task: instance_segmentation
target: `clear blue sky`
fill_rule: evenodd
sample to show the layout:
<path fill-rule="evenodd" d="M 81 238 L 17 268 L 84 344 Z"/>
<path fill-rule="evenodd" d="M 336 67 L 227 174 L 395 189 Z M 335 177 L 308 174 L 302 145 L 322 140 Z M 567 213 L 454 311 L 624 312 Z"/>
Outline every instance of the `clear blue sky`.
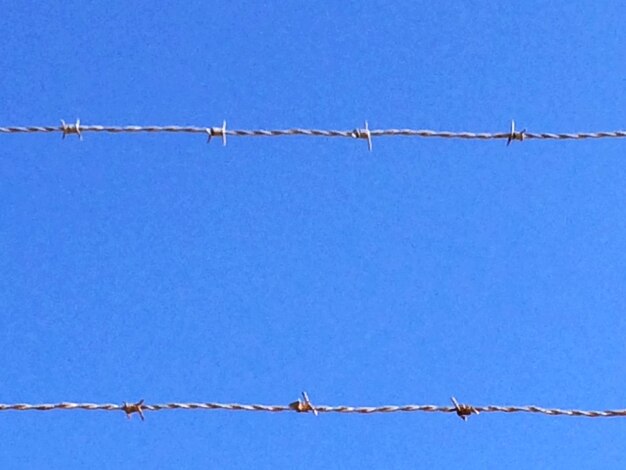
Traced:
<path fill-rule="evenodd" d="M 365 405 L 428 403 L 447 405 L 451 395 L 472 404 L 525 404 L 588 409 L 625 408 L 626 140 L 517 143 L 378 138 L 370 154 L 364 141 L 308 138 L 230 139 L 227 147 L 194 135 L 90 135 L 82 140 L 51 135 L 0 135 L 0 347 L 0 402 L 204 401 L 288 404 L 306 389 L 315 403 Z M 530 131 L 590 131 L 626 128 L 623 4 L 619 2 L 203 2 L 166 3 L 112 1 L 101 7 L 73 0 L 61 2 L 2 2 L 0 56 L 0 125 L 53 125 L 78 118 L 85 124 L 185 124 L 217 127 L 226 118 L 230 128 L 308 127 L 352 129 L 368 120 L 372 128 L 405 127 L 463 131 L 507 131 L 511 118 Z M 476 416 L 464 423 L 454 415 L 407 414 L 367 416 L 166 411 L 127 421 L 122 413 L 61 411 L 0 413 L 0 468 L 130 468 L 624 468 L 624 421 L 495 414 Z"/>

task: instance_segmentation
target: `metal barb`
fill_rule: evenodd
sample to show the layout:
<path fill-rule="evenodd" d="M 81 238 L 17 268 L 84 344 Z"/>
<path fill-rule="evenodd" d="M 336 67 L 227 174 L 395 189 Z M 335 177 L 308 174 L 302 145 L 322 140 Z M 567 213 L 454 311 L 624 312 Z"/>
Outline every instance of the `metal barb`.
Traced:
<path fill-rule="evenodd" d="M 289 404 L 290 408 L 297 412 L 313 412 L 315 416 L 318 416 L 318 412 L 311 402 L 306 392 L 302 391 L 302 398 L 296 401 Z"/>
<path fill-rule="evenodd" d="M 365 125 L 364 129 L 355 129 L 353 132 L 353 136 L 356 138 L 366 139 L 368 143 L 368 149 L 371 153 L 372 149 L 372 139 L 370 130 L 368 125 L 368 121 L 365 121 Z"/>
<path fill-rule="evenodd" d="M 143 413 L 143 409 L 144 399 L 141 399 L 140 401 L 134 404 L 129 404 L 126 402 L 123 403 L 122 409 L 126 414 L 128 419 L 130 419 L 132 413 L 138 413 L 142 421 L 146 420 L 145 419 Z"/>
<path fill-rule="evenodd" d="M 218 135 L 222 137 L 223 146 L 226 146 L 227 141 L 226 138 L 227 133 L 226 128 L 226 120 L 224 120 L 223 123 L 222 127 L 218 128 L 219 127 L 215 127 L 205 130 L 209 134 L 208 138 L 208 142 L 210 142 L 212 137 L 214 136 L 218 136 Z"/>
<path fill-rule="evenodd" d="M 470 405 L 464 404 L 459 404 L 455 397 L 450 397 L 453 404 L 457 414 L 462 420 L 466 421 L 468 417 L 472 414 L 479 414 L 478 410 Z"/>
<path fill-rule="evenodd" d="M 66 136 L 72 134 L 76 134 L 79 136 L 79 140 L 83 140 L 80 128 L 80 121 L 77 117 L 76 123 L 68 125 L 64 120 L 61 120 L 62 134 L 62 139 L 65 139 Z"/>
<path fill-rule="evenodd" d="M 515 140 L 523 141 L 525 136 L 526 130 L 527 129 L 521 130 L 523 131 L 516 132 L 515 126 L 515 122 L 513 119 L 511 122 L 511 127 L 510 132 L 508 136 L 507 142 L 507 146 L 509 146 L 512 141 Z"/>

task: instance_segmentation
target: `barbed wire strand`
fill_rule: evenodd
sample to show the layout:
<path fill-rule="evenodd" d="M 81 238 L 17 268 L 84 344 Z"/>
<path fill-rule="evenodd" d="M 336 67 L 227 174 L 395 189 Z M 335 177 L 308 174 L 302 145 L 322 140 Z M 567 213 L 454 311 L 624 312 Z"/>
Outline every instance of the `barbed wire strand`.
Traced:
<path fill-rule="evenodd" d="M 494 140 L 499 139 L 506 140 L 508 146 L 512 141 L 537 140 L 576 140 L 610 138 L 626 138 L 626 130 L 591 132 L 565 133 L 528 132 L 525 130 L 517 131 L 513 120 L 509 131 L 496 133 L 439 131 L 423 129 L 370 129 L 366 120 L 364 128 L 349 130 L 334 130 L 295 128 L 283 129 L 227 129 L 225 120 L 221 127 L 180 126 L 176 125 L 158 126 L 144 126 L 132 125 L 122 126 L 84 125 L 77 119 L 75 123 L 69 124 L 64 121 L 58 126 L 20 126 L 0 127 L 0 132 L 5 134 L 34 133 L 61 133 L 64 139 L 67 135 L 76 134 L 82 139 L 83 134 L 91 132 L 102 133 L 187 133 L 208 135 L 209 142 L 215 136 L 220 137 L 226 146 L 226 136 L 241 137 L 272 137 L 295 136 L 320 137 L 337 137 L 363 139 L 367 141 L 369 150 L 372 150 L 372 138 L 377 137 L 397 137 L 401 136 L 408 137 L 455 139 L 478 140 Z"/>
<path fill-rule="evenodd" d="M 465 404 L 460 404 L 452 397 L 453 406 L 420 405 L 351 406 L 340 406 L 312 405 L 307 394 L 303 393 L 303 398 L 288 405 L 274 405 L 252 404 L 197 402 L 154 404 L 145 404 L 143 400 L 133 404 L 124 403 L 120 405 L 109 403 L 82 403 L 64 402 L 52 404 L 29 404 L 25 403 L 9 404 L 0 404 L 0 411 L 40 411 L 63 410 L 110 411 L 122 411 L 130 418 L 131 414 L 136 413 L 144 420 L 144 412 L 151 412 L 169 410 L 214 410 L 260 412 L 278 413 L 283 412 L 313 413 L 316 415 L 324 413 L 359 414 L 396 413 L 410 413 L 414 412 L 435 413 L 455 413 L 464 420 L 473 414 L 494 413 L 522 413 L 539 414 L 551 416 L 563 416 L 597 418 L 626 417 L 626 409 L 608 410 L 601 411 L 572 409 L 548 408 L 533 405 L 523 406 L 501 406 L 497 405 L 477 406 Z"/>

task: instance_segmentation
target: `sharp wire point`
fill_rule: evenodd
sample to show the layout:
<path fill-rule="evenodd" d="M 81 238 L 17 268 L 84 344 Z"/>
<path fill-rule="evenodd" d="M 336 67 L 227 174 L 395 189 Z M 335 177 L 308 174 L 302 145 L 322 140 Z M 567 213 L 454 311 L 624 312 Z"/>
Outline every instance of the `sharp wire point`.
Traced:
<path fill-rule="evenodd" d="M 213 136 L 220 135 L 222 139 L 223 145 L 224 146 L 226 146 L 226 121 L 224 120 L 222 126 L 218 128 L 218 127 L 209 128 L 205 129 L 205 131 L 208 135 L 207 143 L 211 142 Z"/>
<path fill-rule="evenodd" d="M 516 140 L 523 141 L 525 136 L 526 129 L 523 130 L 518 132 L 515 127 L 515 121 L 513 120 L 512 119 L 511 124 L 510 131 L 507 140 L 507 146 L 509 146 L 513 140 Z"/>
<path fill-rule="evenodd" d="M 451 398 L 453 404 L 457 415 L 464 421 L 466 421 L 468 417 L 472 414 L 480 414 L 475 408 L 470 405 L 463 404 L 459 404 L 459 403 L 453 395 Z"/>
<path fill-rule="evenodd" d="M 143 412 L 144 399 L 141 399 L 140 401 L 134 404 L 129 404 L 126 402 L 123 403 L 122 410 L 125 412 L 128 419 L 132 419 L 131 418 L 132 413 L 138 413 L 142 421 L 145 420 Z"/>
<path fill-rule="evenodd" d="M 318 412 L 316 408 L 312 404 L 307 394 L 304 390 L 302 393 L 302 397 L 296 401 L 289 404 L 289 408 L 295 411 L 300 413 L 311 412 L 316 416 L 318 416 Z"/>
<path fill-rule="evenodd" d="M 78 134 L 79 140 L 83 141 L 82 134 L 80 128 L 80 119 L 77 118 L 75 124 L 67 124 L 62 118 L 61 121 L 62 139 L 65 139 L 66 136 L 72 134 Z"/>
<path fill-rule="evenodd" d="M 356 129 L 351 133 L 352 137 L 357 138 L 363 139 L 367 140 L 368 145 L 368 149 L 371 153 L 372 149 L 372 141 L 371 132 L 369 128 L 368 121 L 365 121 L 365 127 L 362 129 Z"/>

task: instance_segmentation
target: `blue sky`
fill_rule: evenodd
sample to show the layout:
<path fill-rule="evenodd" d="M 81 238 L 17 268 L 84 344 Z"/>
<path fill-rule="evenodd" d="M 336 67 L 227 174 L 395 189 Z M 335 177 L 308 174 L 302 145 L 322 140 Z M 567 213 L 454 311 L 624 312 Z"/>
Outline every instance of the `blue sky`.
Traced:
<path fill-rule="evenodd" d="M 288 404 L 306 389 L 314 403 L 334 405 L 448 404 L 450 395 L 470 404 L 508 404 L 591 409 L 624 408 L 626 216 L 626 142 L 617 140 L 518 143 L 378 138 L 371 154 L 363 140 L 304 138 L 230 139 L 227 147 L 193 135 L 89 135 L 82 140 L 58 135 L 0 135 L 0 346 L 0 402 L 203 401 Z M 565 132 L 624 129 L 625 34 L 620 2 L 242 2 L 107 2 L 106 6 L 70 2 L 3 2 L 0 23 L 0 125 L 53 125 L 78 118 L 85 124 L 182 124 L 239 128 L 309 127 L 335 129 L 405 127 L 460 131 L 507 132 L 511 118 L 528 131 Z M 624 468 L 622 421 L 497 414 L 474 416 L 465 424 L 454 415 L 408 414 L 366 416 L 166 411 L 127 421 L 122 413 L 60 411 L 47 413 L 7 412 L 0 415 L 0 467 L 5 468 L 571 468 Z"/>

